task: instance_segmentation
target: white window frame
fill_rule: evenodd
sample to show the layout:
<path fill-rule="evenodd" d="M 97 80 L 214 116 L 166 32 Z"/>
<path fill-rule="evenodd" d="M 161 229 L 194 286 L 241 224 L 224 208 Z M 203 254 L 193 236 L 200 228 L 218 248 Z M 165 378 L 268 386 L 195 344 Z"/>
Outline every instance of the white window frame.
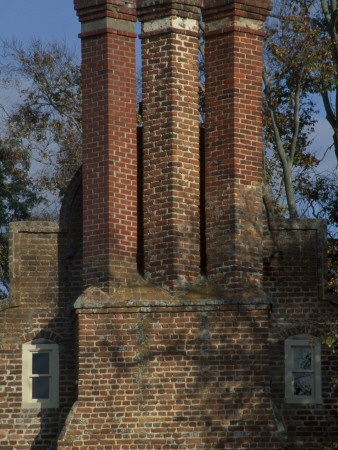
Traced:
<path fill-rule="evenodd" d="M 54 343 L 37 343 L 32 342 L 23 344 L 22 349 L 22 409 L 43 408 L 57 408 L 59 405 L 59 346 Z M 32 399 L 32 381 L 33 377 L 39 377 L 39 375 L 34 375 L 32 372 L 32 368 L 33 354 L 38 352 L 49 353 L 50 370 L 48 375 L 42 375 L 48 377 L 50 381 L 49 390 L 50 395 L 48 399 Z"/>
<path fill-rule="evenodd" d="M 314 337 L 306 335 L 299 335 L 297 336 L 292 336 L 285 340 L 285 399 L 286 403 L 309 404 L 322 403 L 322 391 L 321 386 L 322 382 L 321 377 L 321 343 Z M 311 395 L 296 395 L 294 392 L 294 375 L 297 371 L 294 366 L 294 348 L 311 348 L 312 352 L 312 368 L 308 371 L 312 376 L 312 380 L 313 382 Z M 298 372 L 308 372 L 305 370 L 298 370 Z"/>

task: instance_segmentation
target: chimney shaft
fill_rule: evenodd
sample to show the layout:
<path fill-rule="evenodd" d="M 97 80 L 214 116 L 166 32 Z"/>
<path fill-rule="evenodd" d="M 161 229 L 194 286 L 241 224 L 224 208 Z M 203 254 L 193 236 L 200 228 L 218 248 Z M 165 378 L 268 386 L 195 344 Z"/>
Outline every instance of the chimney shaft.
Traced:
<path fill-rule="evenodd" d="M 200 1 L 138 1 L 138 13 L 142 26 L 143 111 L 144 137 L 143 143 L 144 165 L 144 235 L 145 269 L 149 276 L 171 292 L 188 286 L 195 281 L 200 272 L 199 227 L 199 127 L 198 104 L 198 24 L 200 17 Z"/>
<path fill-rule="evenodd" d="M 129 277 L 136 272 L 137 230 L 137 168 L 136 123 L 135 38 L 134 28 L 136 19 L 135 1 L 107 0 L 98 2 L 94 0 L 75 0 L 75 7 L 81 23 L 82 55 L 83 119 L 83 273 L 85 286 L 94 285 L 102 287 L 117 286 L 126 283 Z"/>
<path fill-rule="evenodd" d="M 205 162 L 207 275 L 225 287 L 236 290 L 240 290 L 253 286 L 260 287 L 262 280 L 262 195 L 261 191 L 262 179 L 262 42 L 262 25 L 271 8 L 271 2 L 246 0 L 239 1 L 219 0 L 204 1 L 203 18 L 206 24 L 205 41 L 205 66 L 206 82 L 205 105 Z"/>
<path fill-rule="evenodd" d="M 202 0 L 101 0 L 75 0 L 75 7 L 82 25 L 83 109 L 83 127 L 84 285 L 115 286 L 125 285 L 136 272 L 137 236 L 137 176 L 135 38 L 136 2 L 139 19 L 142 23 L 143 97 L 143 159 L 144 269 L 149 277 L 171 292 L 191 286 L 200 274 L 200 180 L 198 94 L 198 25 L 201 14 Z M 224 287 L 241 290 L 251 286 L 260 287 L 262 275 L 261 227 L 262 203 L 262 136 L 261 121 L 262 99 L 262 25 L 271 8 L 271 1 L 231 0 L 210 0 L 204 2 L 203 17 L 206 24 L 205 41 L 206 106 L 205 125 L 205 207 L 207 275 Z"/>

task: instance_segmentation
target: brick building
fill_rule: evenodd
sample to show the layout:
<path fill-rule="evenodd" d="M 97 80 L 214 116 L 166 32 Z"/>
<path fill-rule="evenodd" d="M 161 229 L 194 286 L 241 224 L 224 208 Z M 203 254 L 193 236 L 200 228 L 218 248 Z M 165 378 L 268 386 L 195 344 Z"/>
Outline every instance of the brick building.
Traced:
<path fill-rule="evenodd" d="M 329 329 L 336 324 L 336 307 L 326 292 L 326 224 L 317 220 L 281 220 L 274 212 L 273 198 L 262 180 L 261 82 L 262 60 L 262 26 L 271 8 L 271 0 L 75 0 L 75 8 L 82 25 L 83 115 L 83 166 L 71 183 L 63 203 L 59 224 L 42 222 L 13 223 L 10 228 L 10 298 L 0 304 L 0 450 L 9 449 L 307 449 L 318 449 L 338 439 L 337 390 L 331 381 L 338 371 L 337 357 L 321 342 Z M 200 137 L 198 110 L 198 23 L 202 13 L 205 24 L 206 116 L 202 145 Z M 136 129 L 135 70 L 135 22 L 138 17 L 142 24 L 143 106 L 143 132 Z"/>

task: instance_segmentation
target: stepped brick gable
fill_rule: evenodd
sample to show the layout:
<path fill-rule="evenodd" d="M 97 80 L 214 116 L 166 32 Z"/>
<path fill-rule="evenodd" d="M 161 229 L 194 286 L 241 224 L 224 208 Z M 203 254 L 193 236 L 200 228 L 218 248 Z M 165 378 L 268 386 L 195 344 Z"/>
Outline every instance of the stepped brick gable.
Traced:
<path fill-rule="evenodd" d="M 199 449 L 320 450 L 338 441 L 337 389 L 332 382 L 338 371 L 337 357 L 322 340 L 337 327 L 337 299 L 326 292 L 326 224 L 320 220 L 282 220 L 275 211 L 273 196 L 262 177 L 262 51 L 263 25 L 272 8 L 271 0 L 73 0 L 81 24 L 83 111 L 83 164 L 71 182 L 62 204 L 59 222 L 23 222 L 10 224 L 10 290 L 8 299 L 0 300 L 0 450 L 52 449 L 65 450 Z M 198 108 L 198 58 L 199 20 L 205 22 L 205 124 L 201 130 Z M 142 125 L 136 125 L 135 21 L 141 22 L 142 62 Z"/>

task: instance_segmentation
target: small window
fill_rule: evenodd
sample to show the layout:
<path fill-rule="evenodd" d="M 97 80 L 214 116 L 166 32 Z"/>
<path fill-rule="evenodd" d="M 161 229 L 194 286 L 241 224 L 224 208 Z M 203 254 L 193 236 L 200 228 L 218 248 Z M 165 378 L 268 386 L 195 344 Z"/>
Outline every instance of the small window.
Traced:
<path fill-rule="evenodd" d="M 32 342 L 23 345 L 22 352 L 22 408 L 53 408 L 58 407 L 59 399 L 58 400 L 59 392 L 59 352 L 57 344 L 49 343 L 39 343 Z"/>
<path fill-rule="evenodd" d="M 288 338 L 285 342 L 285 398 L 287 403 L 322 403 L 321 390 L 321 351 L 320 342 L 310 336 L 299 335 Z"/>

